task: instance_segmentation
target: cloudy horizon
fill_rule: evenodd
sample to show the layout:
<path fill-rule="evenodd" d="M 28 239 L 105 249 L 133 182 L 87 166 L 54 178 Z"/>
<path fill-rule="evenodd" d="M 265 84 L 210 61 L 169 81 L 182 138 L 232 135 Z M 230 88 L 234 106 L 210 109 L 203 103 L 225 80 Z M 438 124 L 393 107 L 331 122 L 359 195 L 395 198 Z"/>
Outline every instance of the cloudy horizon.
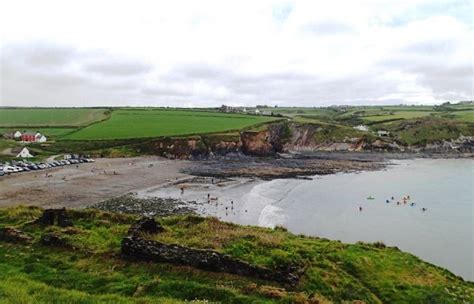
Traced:
<path fill-rule="evenodd" d="M 473 100 L 473 26 L 471 1 L 381 0 L 316 2 L 312 1 L 136 1 L 50 1 L 19 1 L 0 1 L 0 106 L 51 106 L 62 107 L 129 106 L 213 107 L 223 104 L 238 106 L 253 106 L 260 104 L 283 106 L 376 105 L 393 104 L 436 104 L 447 101 Z"/>

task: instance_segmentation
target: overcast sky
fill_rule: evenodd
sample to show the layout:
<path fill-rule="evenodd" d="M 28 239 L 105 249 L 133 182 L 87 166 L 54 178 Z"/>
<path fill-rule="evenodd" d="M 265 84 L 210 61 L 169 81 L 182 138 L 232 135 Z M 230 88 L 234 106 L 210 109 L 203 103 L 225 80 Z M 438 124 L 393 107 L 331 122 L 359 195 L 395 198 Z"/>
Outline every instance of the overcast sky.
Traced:
<path fill-rule="evenodd" d="M 451 100 L 473 100 L 473 1 L 406 0 L 256 1 L 130 1 L 0 0 L 0 106 L 99 106 L 103 105 L 180 106 L 254 105 L 321 106 L 336 104 L 431 104 Z"/>

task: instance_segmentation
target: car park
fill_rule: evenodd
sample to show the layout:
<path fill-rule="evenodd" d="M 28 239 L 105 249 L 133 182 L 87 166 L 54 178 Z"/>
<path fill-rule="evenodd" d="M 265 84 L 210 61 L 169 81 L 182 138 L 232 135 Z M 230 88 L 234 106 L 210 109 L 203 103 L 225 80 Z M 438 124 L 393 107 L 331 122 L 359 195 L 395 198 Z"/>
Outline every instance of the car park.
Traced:
<path fill-rule="evenodd" d="M 14 160 L 9 162 L 0 163 L 0 176 L 7 175 L 13 173 L 26 172 L 35 170 L 39 170 L 58 167 L 73 164 L 90 163 L 95 161 L 93 159 L 85 158 L 79 158 L 81 159 L 57 160 L 49 162 L 30 162 L 25 160 L 19 161 Z"/>

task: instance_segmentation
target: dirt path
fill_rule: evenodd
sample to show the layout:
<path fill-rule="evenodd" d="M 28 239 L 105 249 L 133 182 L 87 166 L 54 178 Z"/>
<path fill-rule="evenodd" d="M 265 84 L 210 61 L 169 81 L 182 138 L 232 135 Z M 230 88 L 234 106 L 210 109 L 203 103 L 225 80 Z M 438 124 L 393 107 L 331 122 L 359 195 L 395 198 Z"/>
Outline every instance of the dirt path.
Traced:
<path fill-rule="evenodd" d="M 44 170 L 21 173 L 0 177 L 0 207 L 12 206 L 21 204 L 48 207 L 82 207 L 115 196 L 169 182 L 176 179 L 189 177 L 179 171 L 189 166 L 189 162 L 169 160 L 157 157 L 140 157 L 133 158 L 98 159 L 95 163 L 79 164 Z M 51 176 L 46 178 L 46 173 Z"/>

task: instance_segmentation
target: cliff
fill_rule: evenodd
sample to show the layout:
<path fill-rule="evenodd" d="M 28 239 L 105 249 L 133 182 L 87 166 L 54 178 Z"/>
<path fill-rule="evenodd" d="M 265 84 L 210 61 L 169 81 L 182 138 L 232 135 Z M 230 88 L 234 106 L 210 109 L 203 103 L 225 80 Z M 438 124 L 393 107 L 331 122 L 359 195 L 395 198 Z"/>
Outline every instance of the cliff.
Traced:
<path fill-rule="evenodd" d="M 361 132 L 347 126 L 328 124 L 324 125 L 289 123 L 284 123 L 276 123 L 268 125 L 266 129 L 257 131 L 243 131 L 239 133 L 195 136 L 188 138 L 167 138 L 150 140 L 133 146 L 139 153 L 155 154 L 174 159 L 193 159 L 210 158 L 232 154 L 241 153 L 248 155 L 265 157 L 287 152 L 322 151 L 328 152 L 342 151 L 413 152 L 440 153 L 474 153 L 474 136 L 465 136 L 461 134 L 458 138 L 411 141 L 405 141 L 395 136 L 379 137 L 370 132 Z"/>
<path fill-rule="evenodd" d="M 237 225 L 195 216 L 174 216 L 139 221 L 135 216 L 91 210 L 50 210 L 42 217 L 43 210 L 35 207 L 0 209 L 0 294 L 5 303 L 180 303 L 184 301 L 232 303 L 471 303 L 474 299 L 474 285 L 445 270 L 425 262 L 412 255 L 381 243 L 369 244 L 364 243 L 348 244 L 315 237 L 297 236 L 281 228 L 272 229 Z M 60 225 L 60 215 L 68 217 L 68 226 Z M 53 211 L 58 220 L 46 220 Z"/>

